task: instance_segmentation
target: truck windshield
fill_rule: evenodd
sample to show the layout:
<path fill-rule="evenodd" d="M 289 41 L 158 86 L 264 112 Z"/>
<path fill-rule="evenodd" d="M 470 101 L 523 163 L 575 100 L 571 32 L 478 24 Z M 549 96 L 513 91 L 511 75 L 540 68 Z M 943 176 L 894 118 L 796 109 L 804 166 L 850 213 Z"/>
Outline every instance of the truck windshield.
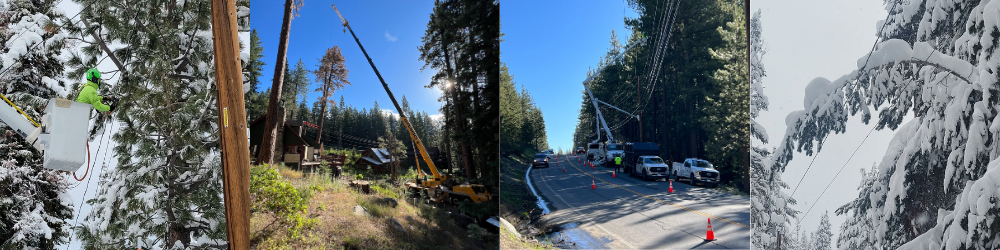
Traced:
<path fill-rule="evenodd" d="M 619 144 L 608 144 L 607 147 L 608 150 L 622 150 L 621 145 Z"/>
<path fill-rule="evenodd" d="M 696 161 L 696 166 L 702 168 L 710 169 L 714 169 L 713 165 L 710 163 L 706 161 Z"/>
<path fill-rule="evenodd" d="M 644 163 L 649 164 L 661 164 L 663 163 L 662 159 L 657 157 L 658 158 L 645 158 Z"/>
<path fill-rule="evenodd" d="M 600 147 L 596 144 L 591 144 L 587 146 L 591 149 L 597 149 Z"/>

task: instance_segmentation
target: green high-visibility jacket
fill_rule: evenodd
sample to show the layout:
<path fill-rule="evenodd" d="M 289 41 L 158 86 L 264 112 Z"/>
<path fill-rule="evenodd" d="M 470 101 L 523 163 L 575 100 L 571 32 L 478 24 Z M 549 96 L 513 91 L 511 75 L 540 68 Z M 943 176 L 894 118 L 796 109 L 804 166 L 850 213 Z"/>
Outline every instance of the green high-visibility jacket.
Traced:
<path fill-rule="evenodd" d="M 621 163 L 621 157 L 616 157 L 615 160 L 615 164 L 620 165 Z"/>
<path fill-rule="evenodd" d="M 78 99 L 76 101 L 78 102 L 91 104 L 97 110 L 102 112 L 106 112 L 110 110 L 109 106 L 102 103 L 104 97 L 97 95 L 98 84 L 88 81 L 84 86 L 80 92 Z"/>

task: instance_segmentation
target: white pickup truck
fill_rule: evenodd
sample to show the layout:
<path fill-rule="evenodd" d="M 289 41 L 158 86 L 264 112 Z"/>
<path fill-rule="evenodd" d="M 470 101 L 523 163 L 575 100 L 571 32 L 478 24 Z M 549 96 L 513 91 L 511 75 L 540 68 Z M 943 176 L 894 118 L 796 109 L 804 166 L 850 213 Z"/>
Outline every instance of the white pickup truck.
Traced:
<path fill-rule="evenodd" d="M 717 186 L 719 181 L 719 173 L 709 161 L 693 158 L 688 158 L 682 163 L 673 162 L 675 179 L 687 178 L 692 186 L 701 183 L 706 186 L 710 186 L 713 188 Z"/>
<path fill-rule="evenodd" d="M 640 156 L 633 168 L 635 169 L 629 169 L 628 173 L 631 175 L 639 175 L 644 180 L 654 179 L 654 181 L 663 178 L 669 179 L 668 165 L 658 156 Z"/>

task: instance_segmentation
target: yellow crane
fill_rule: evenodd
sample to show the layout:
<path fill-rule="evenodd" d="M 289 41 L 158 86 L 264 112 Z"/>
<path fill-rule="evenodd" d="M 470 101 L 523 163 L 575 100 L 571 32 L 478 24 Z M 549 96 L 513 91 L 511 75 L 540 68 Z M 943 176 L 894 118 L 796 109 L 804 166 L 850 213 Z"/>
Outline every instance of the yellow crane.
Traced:
<path fill-rule="evenodd" d="M 415 145 L 415 150 L 419 152 L 420 156 L 424 161 L 430 170 L 432 178 L 429 179 L 423 176 L 418 177 L 415 183 L 409 182 L 405 184 L 411 189 L 425 191 L 432 201 L 438 202 L 449 201 L 453 203 L 460 201 L 464 201 L 479 202 L 491 200 L 492 196 L 483 185 L 465 183 L 467 184 L 449 185 L 454 181 L 450 175 L 445 175 L 439 172 L 424 146 L 409 121 L 404 112 L 400 107 L 394 96 L 373 62 L 344 17 L 334 5 L 333 8 L 342 22 L 343 26 L 347 28 L 370 64 L 388 95 L 399 115 L 401 123 L 405 126 L 411 139 Z M 420 172 L 419 165 L 417 166 L 418 172 Z"/>

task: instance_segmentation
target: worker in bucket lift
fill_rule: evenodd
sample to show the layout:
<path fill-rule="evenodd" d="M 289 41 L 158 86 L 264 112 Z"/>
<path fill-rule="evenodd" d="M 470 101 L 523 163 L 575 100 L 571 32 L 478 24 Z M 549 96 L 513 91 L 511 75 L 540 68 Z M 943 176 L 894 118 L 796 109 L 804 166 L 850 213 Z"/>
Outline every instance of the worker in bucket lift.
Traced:
<path fill-rule="evenodd" d="M 114 110 L 116 105 L 116 100 L 113 98 L 109 98 L 110 105 L 106 105 L 101 101 L 104 101 L 104 97 L 100 96 L 97 92 L 99 85 L 103 83 L 101 77 L 100 72 L 95 68 L 91 68 L 86 73 L 87 82 L 82 88 L 76 101 L 78 102 L 91 104 L 94 108 L 100 112 L 110 114 L 110 112 Z"/>

